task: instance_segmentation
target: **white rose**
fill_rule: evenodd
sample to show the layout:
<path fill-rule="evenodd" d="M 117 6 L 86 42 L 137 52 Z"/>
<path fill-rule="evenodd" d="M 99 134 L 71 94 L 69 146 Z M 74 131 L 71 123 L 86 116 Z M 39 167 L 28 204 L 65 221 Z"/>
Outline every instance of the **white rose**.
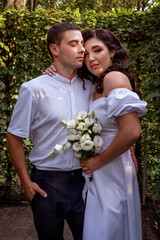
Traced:
<path fill-rule="evenodd" d="M 101 147 L 96 147 L 94 151 L 96 154 L 101 152 Z"/>
<path fill-rule="evenodd" d="M 81 148 L 84 150 L 88 151 L 92 149 L 94 145 L 94 143 L 92 141 L 88 140 L 82 143 L 81 144 Z"/>
<path fill-rule="evenodd" d="M 79 120 L 77 118 L 75 119 L 77 126 L 79 124 Z"/>
<path fill-rule="evenodd" d="M 94 133 L 100 133 L 102 130 L 102 126 L 100 124 L 96 123 L 94 124 L 92 129 Z"/>
<path fill-rule="evenodd" d="M 83 143 L 81 142 L 86 142 L 87 140 L 91 141 L 91 138 L 89 134 L 85 134 L 81 137 L 80 142 Z"/>
<path fill-rule="evenodd" d="M 78 158 L 79 160 L 81 157 L 81 153 L 74 151 L 74 156 Z"/>
<path fill-rule="evenodd" d="M 76 136 L 75 134 L 76 140 L 80 140 L 81 139 L 81 135 L 80 134 L 76 134 Z"/>
<path fill-rule="evenodd" d="M 82 135 L 76 134 L 77 135 L 72 134 L 70 135 L 69 136 L 69 140 L 73 141 L 78 140 L 80 140 L 81 136 Z"/>
<path fill-rule="evenodd" d="M 79 130 L 84 131 L 82 130 L 87 130 L 87 127 L 85 123 L 84 122 L 80 122 L 77 128 Z"/>
<path fill-rule="evenodd" d="M 70 131 L 69 132 L 75 135 L 79 132 L 76 131 L 76 129 L 72 128 L 68 130 Z"/>
<path fill-rule="evenodd" d="M 72 147 L 74 151 L 78 152 L 79 151 L 81 150 L 81 146 L 80 146 L 79 142 L 75 142 Z"/>
<path fill-rule="evenodd" d="M 73 119 L 72 119 L 68 121 L 67 124 L 67 128 L 75 128 L 76 126 L 76 121 Z"/>
<path fill-rule="evenodd" d="M 94 137 L 93 141 L 95 145 L 95 147 L 100 147 L 101 148 L 103 144 L 103 140 L 102 137 L 97 135 L 97 136 Z"/>
<path fill-rule="evenodd" d="M 63 149 L 66 150 L 70 148 L 71 146 L 72 145 L 68 142 L 65 144 L 64 145 Z"/>
<path fill-rule="evenodd" d="M 94 120 L 91 118 L 86 118 L 85 121 L 87 127 L 88 127 L 94 124 Z"/>
<path fill-rule="evenodd" d="M 61 153 L 62 149 L 63 149 L 62 145 L 56 144 L 54 148 L 54 152 L 59 153 L 57 154 Z"/>
<path fill-rule="evenodd" d="M 79 120 L 83 120 L 87 115 L 87 112 L 85 111 L 80 111 L 77 116 L 78 121 Z"/>
<path fill-rule="evenodd" d="M 74 141 L 75 140 L 75 136 L 77 135 L 72 134 L 70 135 L 69 136 L 69 140 Z"/>

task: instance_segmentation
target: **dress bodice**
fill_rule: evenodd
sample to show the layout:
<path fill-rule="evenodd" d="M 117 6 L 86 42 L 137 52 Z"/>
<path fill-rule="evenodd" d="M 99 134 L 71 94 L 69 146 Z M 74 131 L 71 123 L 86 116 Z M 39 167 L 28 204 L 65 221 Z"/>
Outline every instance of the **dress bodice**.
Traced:
<path fill-rule="evenodd" d="M 139 117 L 145 114 L 147 110 L 146 109 L 147 102 L 140 100 L 139 96 L 136 93 L 124 88 L 116 88 L 109 93 L 108 97 L 103 97 L 90 102 L 90 111 L 94 110 L 95 111 L 95 115 L 99 120 L 103 126 L 102 130 L 101 135 L 106 141 L 105 141 L 103 146 L 102 151 L 108 146 L 115 136 L 119 130 L 119 126 L 116 118 L 132 112 L 137 112 Z"/>
<path fill-rule="evenodd" d="M 116 118 L 131 112 L 137 112 L 139 117 L 145 114 L 147 110 L 146 109 L 147 102 L 140 100 L 139 96 L 136 93 L 124 88 L 116 88 L 109 93 L 108 97 L 103 97 L 90 102 L 90 111 L 94 109 L 96 116 L 101 122 L 103 126 L 103 130 L 101 131 L 118 131 L 119 129 Z"/>

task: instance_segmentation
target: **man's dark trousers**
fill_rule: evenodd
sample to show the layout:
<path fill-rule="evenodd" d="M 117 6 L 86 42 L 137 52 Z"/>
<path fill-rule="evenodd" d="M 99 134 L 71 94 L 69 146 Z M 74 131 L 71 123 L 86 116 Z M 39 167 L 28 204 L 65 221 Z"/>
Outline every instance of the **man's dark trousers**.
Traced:
<path fill-rule="evenodd" d="M 31 203 L 34 219 L 35 226 L 38 233 L 39 240 L 63 240 L 64 219 L 66 219 L 71 230 L 74 238 L 74 240 L 82 240 L 82 236 L 84 215 L 84 203 L 82 199 L 82 192 L 84 185 L 85 181 L 82 175 L 82 170 L 64 171 L 50 171 L 38 170 L 34 167 L 31 174 L 31 180 L 39 185 L 47 194 L 47 198 L 43 198 L 40 194 L 36 193 Z"/>

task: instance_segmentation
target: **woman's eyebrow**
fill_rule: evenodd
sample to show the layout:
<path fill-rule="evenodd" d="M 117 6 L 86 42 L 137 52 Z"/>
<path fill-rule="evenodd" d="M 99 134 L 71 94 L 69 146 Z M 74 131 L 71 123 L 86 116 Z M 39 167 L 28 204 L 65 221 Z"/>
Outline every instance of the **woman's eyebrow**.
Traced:
<path fill-rule="evenodd" d="M 93 49 L 97 47 L 101 47 L 101 45 L 96 45 L 91 48 Z"/>

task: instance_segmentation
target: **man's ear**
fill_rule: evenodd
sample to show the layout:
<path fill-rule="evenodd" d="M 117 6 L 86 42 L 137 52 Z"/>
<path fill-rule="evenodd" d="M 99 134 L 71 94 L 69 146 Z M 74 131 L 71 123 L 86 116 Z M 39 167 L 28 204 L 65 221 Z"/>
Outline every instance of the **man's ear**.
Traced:
<path fill-rule="evenodd" d="M 54 58 L 54 56 L 58 56 L 59 52 L 58 49 L 59 49 L 57 45 L 55 44 L 50 44 L 49 48 L 53 56 Z"/>

